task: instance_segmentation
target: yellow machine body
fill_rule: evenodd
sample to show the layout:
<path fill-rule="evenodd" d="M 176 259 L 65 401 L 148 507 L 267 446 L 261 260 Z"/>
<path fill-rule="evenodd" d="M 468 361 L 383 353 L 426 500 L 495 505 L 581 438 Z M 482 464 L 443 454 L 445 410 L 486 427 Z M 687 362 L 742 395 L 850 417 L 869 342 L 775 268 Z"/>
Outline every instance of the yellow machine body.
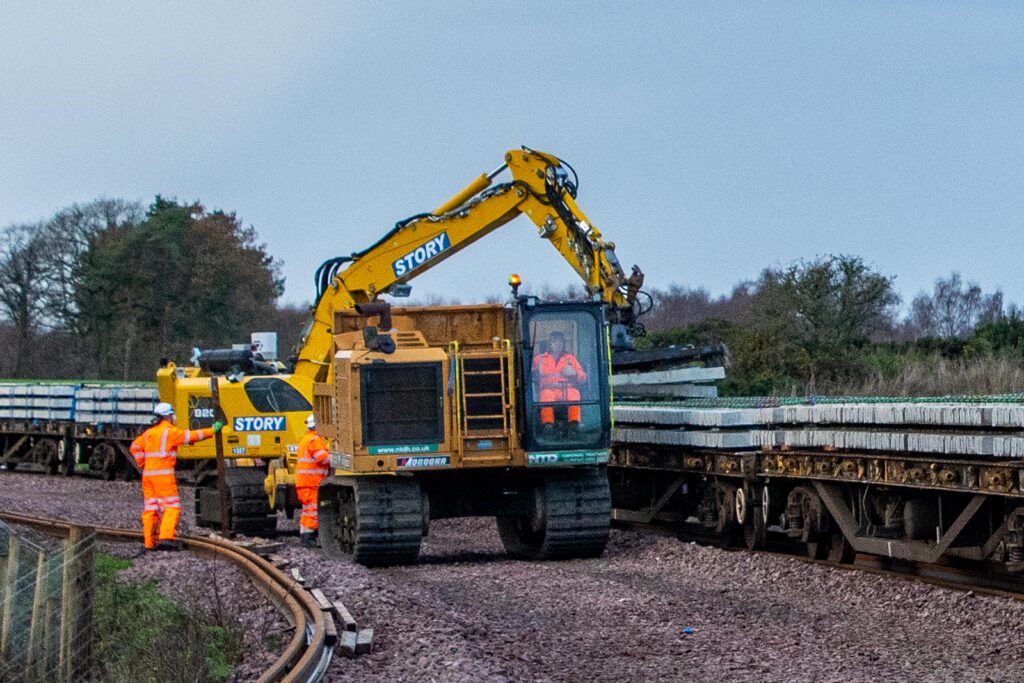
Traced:
<path fill-rule="evenodd" d="M 320 392 L 333 392 L 336 402 L 352 369 L 375 360 L 344 325 L 356 325 L 348 316 L 357 305 L 371 303 L 523 214 L 535 224 L 538 236 L 552 244 L 583 280 L 588 295 L 605 304 L 610 323 L 628 326 L 634 318 L 637 295 L 644 275 L 636 266 L 627 277 L 616 258 L 614 243 L 607 242 L 575 203 L 575 181 L 569 179 L 569 168 L 556 156 L 524 148 L 506 152 L 503 164 L 492 173 L 482 175 L 435 210 L 403 221 L 371 247 L 340 260 L 346 267 L 332 274 L 317 301 L 298 349 L 293 373 L 270 375 L 312 402 L 315 384 Z M 251 383 L 266 380 L 268 376 L 251 376 L 232 382 L 220 379 L 221 404 L 227 420 L 225 454 L 237 465 L 253 464 L 255 459 L 269 460 L 263 484 L 272 509 L 292 510 L 296 503 L 294 489 L 294 455 L 308 411 L 262 411 L 245 391 Z M 429 331 L 450 315 L 461 321 L 463 314 L 436 308 L 416 315 L 409 330 L 420 333 L 426 346 L 417 346 L 412 338 L 397 338 L 399 358 L 437 357 L 446 371 L 459 376 L 461 364 L 474 353 L 500 363 L 510 387 L 513 379 L 511 354 L 499 307 L 488 314 L 486 307 L 474 313 L 493 327 L 489 336 L 470 334 L 458 324 L 442 336 Z M 455 463 L 500 466 L 522 464 L 524 456 L 515 439 L 515 397 L 510 393 L 503 409 L 502 435 L 490 439 L 469 434 L 459 404 L 445 404 L 444 419 L 451 421 L 444 447 Z M 197 368 L 177 368 L 172 364 L 157 372 L 161 399 L 176 406 L 179 426 L 204 425 L 212 420 L 196 421 L 189 414 L 209 400 L 209 376 Z M 343 434 L 333 416 L 323 412 L 320 423 L 329 439 L 352 439 L 353 472 L 393 471 L 401 453 L 356 453 L 359 425 Z M 215 458 L 214 444 L 206 442 L 181 449 L 181 458 L 199 460 Z M 285 417 L 285 428 L 272 431 L 246 429 L 257 423 L 237 418 Z M 494 177 L 507 170 L 513 180 L 495 185 Z M 339 383 L 334 383 L 336 368 L 344 373 Z"/>

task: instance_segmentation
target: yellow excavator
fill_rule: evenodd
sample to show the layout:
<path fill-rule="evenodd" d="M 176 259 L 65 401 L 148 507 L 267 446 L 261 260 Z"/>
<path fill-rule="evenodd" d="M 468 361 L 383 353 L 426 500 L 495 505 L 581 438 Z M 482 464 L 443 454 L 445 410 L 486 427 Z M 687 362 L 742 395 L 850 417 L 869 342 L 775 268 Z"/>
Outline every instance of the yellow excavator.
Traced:
<path fill-rule="evenodd" d="M 263 360 L 246 350 L 201 352 L 195 367 L 181 369 L 170 362 L 157 373 L 161 399 L 172 403 L 193 428 L 211 419 L 209 376 L 219 376 L 220 401 L 227 418 L 225 455 L 249 466 L 227 467 L 232 528 L 248 531 L 270 531 L 276 510 L 294 511 L 294 450 L 312 403 L 322 432 L 330 439 L 334 472 L 321 494 L 322 543 L 328 552 L 350 555 L 367 564 L 411 561 L 430 518 L 494 513 L 510 549 L 522 555 L 549 557 L 594 553 L 598 542 L 574 541 L 566 520 L 545 509 L 546 504 L 571 507 L 572 491 L 608 491 L 599 463 L 606 462 L 610 424 L 608 382 L 610 348 L 627 344 L 642 308 L 643 273 L 636 266 L 626 275 L 611 244 L 576 205 L 577 176 L 571 166 L 555 156 L 525 148 L 508 151 L 500 168 L 480 176 L 437 209 L 404 219 L 367 250 L 325 261 L 316 272 L 317 301 L 290 368 Z M 410 280 L 524 213 L 583 279 L 588 301 L 550 304 L 518 293 L 518 280 L 510 278 L 514 296 L 508 305 L 393 309 L 383 307 L 381 296 L 408 297 Z M 583 378 L 556 400 L 532 360 L 546 353 L 553 334 L 586 369 Z M 415 511 L 421 521 L 390 539 L 366 536 L 367 529 L 400 528 L 396 520 L 366 519 L 378 503 Z M 200 524 L 220 524 L 216 482 L 211 474 L 197 492 L 197 518 Z M 206 442 L 181 449 L 179 457 L 209 460 L 215 455 Z M 563 542 L 545 536 L 547 522 L 560 528 Z M 495 182 L 507 170 L 511 180 Z"/>

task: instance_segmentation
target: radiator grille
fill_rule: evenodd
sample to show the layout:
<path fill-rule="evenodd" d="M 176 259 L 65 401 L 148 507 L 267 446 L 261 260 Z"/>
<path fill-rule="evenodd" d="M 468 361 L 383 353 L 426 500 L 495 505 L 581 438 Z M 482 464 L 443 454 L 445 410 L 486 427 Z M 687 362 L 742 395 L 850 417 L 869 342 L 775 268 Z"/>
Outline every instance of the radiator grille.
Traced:
<path fill-rule="evenodd" d="M 416 364 L 381 364 L 361 368 L 362 423 L 364 445 L 435 443 L 443 442 L 443 424 L 442 375 L 440 363 L 420 363 Z"/>

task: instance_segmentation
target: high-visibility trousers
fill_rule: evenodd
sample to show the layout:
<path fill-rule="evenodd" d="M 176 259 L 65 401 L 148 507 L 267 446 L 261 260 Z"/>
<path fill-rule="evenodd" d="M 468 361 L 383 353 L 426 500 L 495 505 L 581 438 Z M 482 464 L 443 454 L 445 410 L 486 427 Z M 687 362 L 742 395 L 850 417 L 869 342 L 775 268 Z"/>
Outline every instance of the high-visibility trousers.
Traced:
<path fill-rule="evenodd" d="M 181 506 L 174 474 L 147 475 L 143 471 L 142 482 L 144 505 L 142 516 L 144 542 L 145 548 L 155 548 L 156 544 L 155 532 L 159 525 L 159 540 L 174 540 L 176 536 L 176 528 L 179 521 Z"/>
<path fill-rule="evenodd" d="M 539 398 L 540 403 L 549 403 L 580 400 L 581 396 L 579 390 L 568 385 L 564 387 L 541 387 Z M 553 424 L 555 419 L 554 407 L 541 407 L 540 416 L 542 424 Z M 581 410 L 579 404 L 567 406 L 567 416 L 569 422 L 580 422 Z"/>
<path fill-rule="evenodd" d="M 318 512 L 317 508 L 318 500 L 318 487 L 296 486 L 296 492 L 297 496 L 302 505 L 299 523 L 303 530 L 317 531 L 318 527 Z"/>

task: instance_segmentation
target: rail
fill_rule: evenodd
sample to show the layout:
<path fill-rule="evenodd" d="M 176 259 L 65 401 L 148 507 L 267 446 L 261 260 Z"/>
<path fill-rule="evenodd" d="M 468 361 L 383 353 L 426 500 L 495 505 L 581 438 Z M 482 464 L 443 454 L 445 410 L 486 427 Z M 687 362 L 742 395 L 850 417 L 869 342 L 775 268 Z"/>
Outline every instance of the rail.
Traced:
<path fill-rule="evenodd" d="M 281 612 L 294 628 L 294 635 L 284 651 L 259 679 L 260 683 L 318 681 L 322 678 L 333 655 L 333 643 L 329 642 L 326 616 L 317 602 L 297 581 L 254 552 L 221 539 L 185 536 L 180 538 L 185 548 L 197 554 L 231 562 L 241 569 Z M 81 525 L 57 519 L 0 511 L 0 518 L 10 523 L 33 528 L 52 535 L 65 535 L 71 527 Z M 93 527 L 99 537 L 119 541 L 141 541 L 141 532 L 117 527 Z"/>

